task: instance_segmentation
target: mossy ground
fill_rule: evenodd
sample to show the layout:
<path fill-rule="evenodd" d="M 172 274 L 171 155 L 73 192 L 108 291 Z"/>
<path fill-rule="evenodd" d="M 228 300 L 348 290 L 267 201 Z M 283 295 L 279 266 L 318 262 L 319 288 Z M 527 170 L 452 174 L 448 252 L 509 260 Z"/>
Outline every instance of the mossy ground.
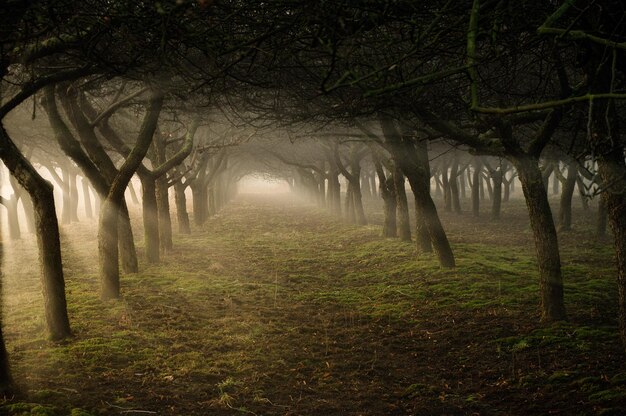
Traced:
<path fill-rule="evenodd" d="M 510 202 L 499 222 L 468 216 L 442 213 L 459 265 L 455 270 L 441 270 L 432 255 L 417 255 L 413 244 L 380 238 L 380 226 L 350 226 L 309 205 L 277 197 L 241 197 L 190 236 L 175 236 L 175 251 L 165 254 L 160 266 L 141 264 L 141 273 L 122 276 L 123 300 L 103 302 L 98 298 L 96 224 L 83 222 L 62 228 L 69 311 L 75 336 L 59 344 L 45 339 L 35 246 L 28 238 L 5 246 L 4 326 L 13 372 L 23 393 L 0 404 L 1 412 L 18 415 L 110 415 L 141 411 L 164 415 L 303 415 L 466 414 L 499 415 L 556 414 L 626 414 L 626 370 L 616 327 L 616 284 L 610 242 L 596 240 L 588 233 L 593 224 L 578 212 L 575 231 L 560 235 L 569 322 L 540 325 L 537 270 L 523 202 Z M 379 207 L 368 212 L 374 223 L 380 220 Z M 137 229 L 137 242 L 141 246 L 141 229 Z"/>

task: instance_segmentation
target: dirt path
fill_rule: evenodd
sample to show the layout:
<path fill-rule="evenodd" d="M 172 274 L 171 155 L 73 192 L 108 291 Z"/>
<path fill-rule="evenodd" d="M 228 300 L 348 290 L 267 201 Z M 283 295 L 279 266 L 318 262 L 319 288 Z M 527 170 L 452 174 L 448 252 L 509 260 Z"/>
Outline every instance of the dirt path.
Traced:
<path fill-rule="evenodd" d="M 241 197 L 191 236 L 177 237 L 176 248 L 159 266 L 143 266 L 140 274 L 123 277 L 123 301 L 102 303 L 97 296 L 94 225 L 80 224 L 64 229 L 64 239 L 69 305 L 76 338 L 58 346 L 41 339 L 36 277 L 22 273 L 14 260 L 9 259 L 5 300 L 7 337 L 15 374 L 28 391 L 27 400 L 64 408 L 79 407 L 95 414 L 115 414 L 140 410 L 165 415 L 323 415 L 544 414 L 549 411 L 620 409 L 620 397 L 602 404 L 570 401 L 582 385 L 570 384 L 580 377 L 618 376 L 621 364 L 616 337 L 598 332 L 588 339 L 570 334 L 573 341 L 589 343 L 584 351 L 559 344 L 546 348 L 531 340 L 526 347 L 514 336 L 536 332 L 534 283 L 523 282 L 522 268 L 498 273 L 499 288 L 483 270 L 493 270 L 493 265 L 450 272 L 440 271 L 431 257 L 416 261 L 413 245 L 380 238 L 378 227 L 351 227 L 315 209 L 289 199 Z M 567 383 L 546 385 L 546 380 L 562 371 Z M 33 258 L 27 243 L 19 247 L 22 259 Z M 475 247 L 460 249 L 472 253 Z"/>

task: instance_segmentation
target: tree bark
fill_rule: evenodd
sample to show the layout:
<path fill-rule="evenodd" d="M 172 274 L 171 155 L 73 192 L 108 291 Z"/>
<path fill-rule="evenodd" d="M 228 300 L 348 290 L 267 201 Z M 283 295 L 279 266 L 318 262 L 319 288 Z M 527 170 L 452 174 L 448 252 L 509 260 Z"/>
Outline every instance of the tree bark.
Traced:
<path fill-rule="evenodd" d="M 459 188 L 458 183 L 459 175 L 458 171 L 459 165 L 458 155 L 455 153 L 451 167 L 449 181 L 449 185 L 451 198 L 452 208 L 456 214 L 462 212 L 460 200 Z"/>
<path fill-rule="evenodd" d="M 522 186 L 529 214 L 530 222 L 533 234 L 540 275 L 541 311 L 541 321 L 547 321 L 562 320 L 566 318 L 563 294 L 563 283 L 557 235 L 549 204 L 546 190 L 538 164 L 538 160 L 526 155 L 512 158 L 512 162 L 516 167 Z"/>
<path fill-rule="evenodd" d="M 179 229 L 179 233 L 184 234 L 190 234 L 191 232 L 189 218 L 187 210 L 187 201 L 185 192 L 186 186 L 179 181 L 174 184 L 175 200 L 177 215 L 177 220 Z"/>
<path fill-rule="evenodd" d="M 119 208 L 118 233 L 118 247 L 119 257 L 121 261 L 122 270 L 126 273 L 137 273 L 139 270 L 133 233 L 128 210 L 125 198 L 122 198 Z"/>
<path fill-rule="evenodd" d="M 81 181 L 83 195 L 83 199 L 85 214 L 88 219 L 93 219 L 93 211 L 91 197 L 89 182 L 87 178 L 83 177 Z"/>
<path fill-rule="evenodd" d="M 452 198 L 450 184 L 450 178 L 448 174 L 448 164 L 446 160 L 442 160 L 441 163 L 442 167 L 441 174 L 442 185 L 444 201 L 444 212 L 452 212 Z"/>
<path fill-rule="evenodd" d="M 112 183 L 101 209 L 99 233 L 99 251 L 100 261 L 101 295 L 103 299 L 118 298 L 120 293 L 119 277 L 118 242 L 118 227 L 119 209 L 126 187 L 148 150 L 154 134 L 163 102 L 163 94 L 155 91 L 150 100 L 135 146 L 128 156 L 116 175 Z"/>
<path fill-rule="evenodd" d="M 430 172 L 426 142 L 420 142 L 414 143 L 411 139 L 400 134 L 392 120 L 382 116 L 380 120 L 386 144 L 395 161 L 400 167 L 408 179 L 415 198 L 417 221 L 417 234 L 418 249 L 425 251 L 429 249 L 431 244 L 442 267 L 450 268 L 455 267 L 455 259 L 448 240 L 437 213 L 436 207 L 430 195 Z M 426 239 L 427 235 L 429 239 L 428 245 Z"/>
<path fill-rule="evenodd" d="M 494 221 L 500 219 L 501 209 L 502 196 L 503 174 L 502 169 L 503 168 L 499 167 L 491 174 L 491 178 L 493 182 L 493 191 L 491 217 Z"/>
<path fill-rule="evenodd" d="M 169 194 L 169 188 L 167 182 L 167 178 L 164 174 L 156 181 L 156 194 L 158 207 L 159 227 L 159 236 L 161 249 L 166 253 L 173 249 L 172 230 L 172 226 L 170 213 Z"/>
<path fill-rule="evenodd" d="M 0 125 L 0 156 L 11 173 L 29 194 L 33 203 L 35 215 L 35 225 L 42 279 L 42 287 L 44 299 L 44 308 L 48 333 L 51 339 L 57 340 L 69 337 L 71 333 L 66 303 L 64 278 L 62 266 L 59 231 L 55 208 L 52 185 L 41 177 L 28 161 L 24 158 L 10 138 L 1 122 Z"/>
<path fill-rule="evenodd" d="M 472 214 L 474 217 L 478 217 L 480 214 L 480 186 L 481 178 L 482 164 L 479 157 L 474 157 L 473 162 L 473 166 L 474 168 L 472 177 L 471 188 Z"/>
<path fill-rule="evenodd" d="M 572 200 L 578 175 L 578 168 L 576 160 L 573 160 L 568 163 L 567 168 L 568 173 L 562 188 L 559 207 L 559 231 L 567 231 L 571 230 L 572 216 Z M 557 178 L 554 180 L 558 182 Z"/>
<path fill-rule="evenodd" d="M 596 235 L 600 238 L 606 237 L 606 233 L 608 218 L 608 214 L 605 199 L 601 197 L 598 202 L 598 209 L 596 227 Z"/>
<path fill-rule="evenodd" d="M 68 171 L 69 190 L 70 198 L 70 222 L 79 222 L 78 214 L 79 196 L 77 182 L 77 175 L 73 168 L 71 171 Z"/>
<path fill-rule="evenodd" d="M 408 203 L 405 186 L 405 178 L 401 169 L 395 164 L 392 165 L 391 180 L 393 181 L 394 193 L 396 198 L 397 222 L 397 233 L 401 241 L 412 242 L 411 233 L 410 219 L 409 212 Z"/>
<path fill-rule="evenodd" d="M 140 179 L 142 187 L 142 200 L 144 235 L 145 254 L 148 263 L 154 264 L 160 262 L 160 243 L 158 209 L 156 191 L 156 185 L 155 181 L 151 175 L 146 176 L 142 175 Z"/>
<path fill-rule="evenodd" d="M 3 333 L 3 324 L 2 314 L 0 314 L 0 396 L 7 396 L 11 394 L 14 387 L 14 384 L 10 369 L 8 355 L 5 344 Z M 4 257 L 3 243 L 0 238 L 0 264 L 2 264 Z M 0 293 L 3 293 L 2 288 L 2 274 L 0 269 Z"/>
<path fill-rule="evenodd" d="M 191 185 L 192 195 L 192 201 L 194 218 L 194 222 L 197 226 L 201 226 L 206 222 L 208 215 L 208 201 L 207 188 L 204 184 L 195 182 Z"/>

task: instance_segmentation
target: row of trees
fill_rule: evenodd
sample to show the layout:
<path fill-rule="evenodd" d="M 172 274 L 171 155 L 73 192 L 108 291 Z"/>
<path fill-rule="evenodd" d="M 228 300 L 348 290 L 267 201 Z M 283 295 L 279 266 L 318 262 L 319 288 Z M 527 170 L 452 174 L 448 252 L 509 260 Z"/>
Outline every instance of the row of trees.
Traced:
<path fill-rule="evenodd" d="M 626 343 L 626 168 L 619 112 L 624 93 L 624 7 L 620 1 L 601 0 L 588 4 L 572 0 L 557 4 L 535 0 L 516 5 L 509 1 L 415 2 L 406 0 L 318 2 L 314 5 L 272 0 L 251 7 L 243 1 L 185 1 L 80 3 L 62 0 L 4 1 L 0 25 L 0 73 L 3 77 L 0 110 L 0 156 L 16 185 L 7 207 L 19 199 L 32 201 L 33 225 L 40 252 L 46 319 L 52 339 L 69 337 L 58 227 L 51 184 L 43 178 L 34 165 L 48 166 L 51 154 L 67 177 L 59 176 L 54 165 L 48 171 L 68 197 L 67 219 L 71 220 L 76 169 L 90 183 L 101 202 L 99 218 L 99 258 L 102 298 L 119 297 L 119 269 L 131 272 L 138 268 L 124 194 L 134 174 L 141 181 L 146 253 L 150 263 L 172 247 L 168 189 L 173 186 L 180 230 L 189 233 L 185 189 L 192 189 L 194 220 L 201 224 L 227 196 L 230 184 L 251 171 L 266 171 L 275 161 L 291 167 L 286 179 L 303 184 L 336 213 L 342 211 L 339 174 L 347 180 L 345 212 L 352 221 L 365 224 L 361 182 L 365 170 L 369 183 L 376 174 L 386 213 L 384 234 L 412 238 L 404 184 L 407 180 L 415 201 L 415 238 L 420 252 L 434 252 L 443 267 L 455 267 L 455 259 L 431 194 L 431 176 L 440 180 L 447 208 L 459 210 L 464 174 L 471 186 L 473 212 L 478 213 L 480 185 L 486 175 L 492 184 L 493 217 L 497 217 L 515 171 L 526 201 L 538 259 L 542 321 L 566 319 L 556 225 L 548 204 L 547 179 L 552 173 L 564 182 L 560 227 L 568 228 L 568 202 L 577 183 L 581 193 L 599 193 L 614 236 L 619 288 L 620 332 Z M 27 113 L 46 126 L 35 135 L 13 132 L 13 124 L 28 124 Z M 315 136 L 316 140 L 297 151 L 285 150 L 286 138 L 275 130 L 285 130 L 292 142 Z M 429 159 L 428 148 L 460 149 L 434 166 Z M 259 143 L 232 148 L 257 136 Z M 267 146 L 262 141 L 271 136 L 280 144 Z M 473 157 L 465 162 L 466 149 Z"/>

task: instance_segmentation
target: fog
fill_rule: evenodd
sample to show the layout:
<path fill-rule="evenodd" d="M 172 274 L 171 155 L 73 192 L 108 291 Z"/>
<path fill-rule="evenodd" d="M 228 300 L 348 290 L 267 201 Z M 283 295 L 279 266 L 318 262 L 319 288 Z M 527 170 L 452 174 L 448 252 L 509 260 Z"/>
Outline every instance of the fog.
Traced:
<path fill-rule="evenodd" d="M 284 180 L 270 179 L 264 178 L 263 176 L 249 175 L 240 180 L 237 185 L 239 192 L 243 194 L 284 194 L 290 191 L 289 185 Z"/>

